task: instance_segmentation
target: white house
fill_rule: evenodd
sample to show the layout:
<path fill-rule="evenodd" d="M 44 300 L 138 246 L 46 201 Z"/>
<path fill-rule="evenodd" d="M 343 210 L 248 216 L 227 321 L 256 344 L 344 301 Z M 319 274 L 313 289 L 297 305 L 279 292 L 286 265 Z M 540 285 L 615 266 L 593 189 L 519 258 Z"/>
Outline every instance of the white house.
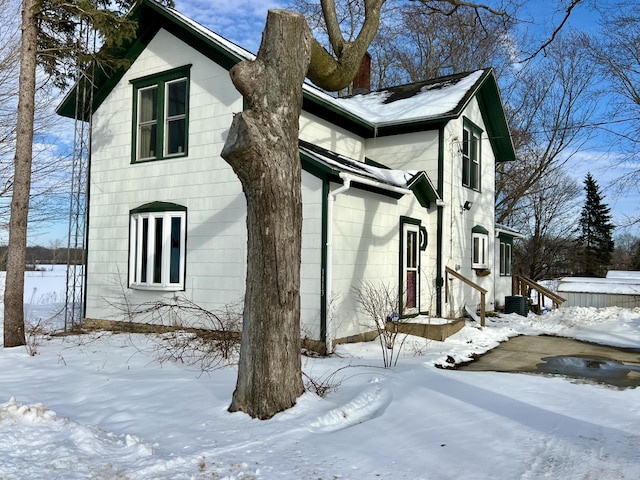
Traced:
<path fill-rule="evenodd" d="M 301 277 L 302 327 L 305 337 L 322 342 L 343 341 L 371 329 L 359 311 L 354 290 L 366 283 L 383 284 L 398 290 L 403 315 L 460 316 L 467 305 L 479 309 L 479 292 L 447 272 L 455 272 L 486 290 L 485 308 L 491 310 L 500 307 L 511 292 L 511 245 L 515 232 L 494 224 L 495 163 L 514 160 L 515 155 L 493 71 L 486 69 L 339 99 L 306 84 L 300 127 L 300 156 L 303 168 L 303 245 Z M 85 317 L 121 321 L 122 315 L 112 306 L 126 299 L 132 305 L 180 295 L 205 308 L 215 310 L 243 298 L 246 270 L 245 201 L 239 180 L 220 155 L 234 113 L 243 110 L 243 100 L 230 81 L 228 69 L 253 55 L 177 12 L 149 0 L 144 0 L 131 12 L 139 21 L 137 38 L 122 54 L 132 61 L 126 69 L 97 77 L 91 116 L 91 140 Z M 74 118 L 77 92 L 74 88 L 58 107 L 59 114 Z"/>

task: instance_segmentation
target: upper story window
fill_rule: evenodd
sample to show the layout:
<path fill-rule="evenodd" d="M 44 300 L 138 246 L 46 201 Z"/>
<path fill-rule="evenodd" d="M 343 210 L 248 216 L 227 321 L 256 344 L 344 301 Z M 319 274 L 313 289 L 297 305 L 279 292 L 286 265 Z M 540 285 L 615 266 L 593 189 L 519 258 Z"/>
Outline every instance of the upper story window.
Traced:
<path fill-rule="evenodd" d="M 175 291 L 184 289 L 185 264 L 186 256 L 186 208 L 175 204 L 160 202 L 154 202 L 130 211 L 129 287 L 134 288 Z"/>
<path fill-rule="evenodd" d="M 190 65 L 130 81 L 134 88 L 134 124 L 132 148 L 132 158 L 134 162 L 138 162 L 168 158 L 186 155 L 188 145 L 189 81 Z"/>
<path fill-rule="evenodd" d="M 481 174 L 481 137 L 482 133 L 481 129 L 476 126 L 469 121 L 465 119 L 463 129 L 462 158 L 462 185 L 471 189 L 479 191 L 481 188 L 480 178 Z"/>

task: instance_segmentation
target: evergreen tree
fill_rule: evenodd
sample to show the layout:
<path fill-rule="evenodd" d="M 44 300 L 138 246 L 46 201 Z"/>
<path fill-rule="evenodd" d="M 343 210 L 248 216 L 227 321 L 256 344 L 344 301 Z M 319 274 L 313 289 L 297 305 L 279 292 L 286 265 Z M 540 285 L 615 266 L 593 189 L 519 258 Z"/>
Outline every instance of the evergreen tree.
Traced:
<path fill-rule="evenodd" d="M 605 276 L 612 259 L 614 244 L 612 233 L 615 227 L 611 222 L 610 207 L 604 203 L 599 186 L 589 172 L 584 180 L 584 187 L 586 196 L 580 219 L 578 230 L 578 236 L 576 241 L 578 248 L 578 262 L 581 275 L 590 276 Z"/>

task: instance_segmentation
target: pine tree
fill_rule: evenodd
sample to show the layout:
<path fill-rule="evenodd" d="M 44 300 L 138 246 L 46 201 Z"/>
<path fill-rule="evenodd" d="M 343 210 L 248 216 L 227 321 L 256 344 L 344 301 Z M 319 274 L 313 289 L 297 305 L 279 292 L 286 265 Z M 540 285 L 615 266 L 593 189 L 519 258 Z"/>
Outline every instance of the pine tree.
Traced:
<path fill-rule="evenodd" d="M 603 198 L 598 185 L 590 173 L 587 173 L 584 183 L 585 195 L 585 203 L 582 209 L 578 230 L 578 236 L 576 241 L 578 248 L 578 262 L 581 275 L 602 277 L 606 275 L 607 269 L 611 262 L 614 249 L 614 244 L 612 233 L 615 227 L 611 222 L 610 207 L 603 202 Z"/>

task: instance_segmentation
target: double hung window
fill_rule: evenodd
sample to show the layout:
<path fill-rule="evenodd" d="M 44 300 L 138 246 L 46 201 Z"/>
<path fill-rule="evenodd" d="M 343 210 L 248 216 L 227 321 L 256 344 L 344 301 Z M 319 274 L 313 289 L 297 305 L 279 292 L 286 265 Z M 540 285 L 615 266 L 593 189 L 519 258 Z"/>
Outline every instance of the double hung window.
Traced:
<path fill-rule="evenodd" d="M 505 276 L 512 276 L 512 243 L 508 241 L 501 239 L 500 242 L 500 275 Z"/>
<path fill-rule="evenodd" d="M 134 162 L 147 161 L 186 155 L 188 140 L 189 88 L 189 66 L 137 79 L 132 81 L 134 89 L 134 123 L 132 157 Z"/>
<path fill-rule="evenodd" d="M 462 157 L 462 185 L 471 189 L 479 191 L 481 188 L 480 178 L 481 174 L 481 164 L 480 160 L 481 156 L 481 130 L 470 122 L 465 120 L 463 130 Z"/>
<path fill-rule="evenodd" d="M 133 288 L 141 288 L 163 290 L 180 290 L 184 289 L 186 233 L 186 208 L 179 205 L 159 202 L 155 202 L 132 210 L 130 214 L 130 248 L 129 271 L 129 286 Z"/>

